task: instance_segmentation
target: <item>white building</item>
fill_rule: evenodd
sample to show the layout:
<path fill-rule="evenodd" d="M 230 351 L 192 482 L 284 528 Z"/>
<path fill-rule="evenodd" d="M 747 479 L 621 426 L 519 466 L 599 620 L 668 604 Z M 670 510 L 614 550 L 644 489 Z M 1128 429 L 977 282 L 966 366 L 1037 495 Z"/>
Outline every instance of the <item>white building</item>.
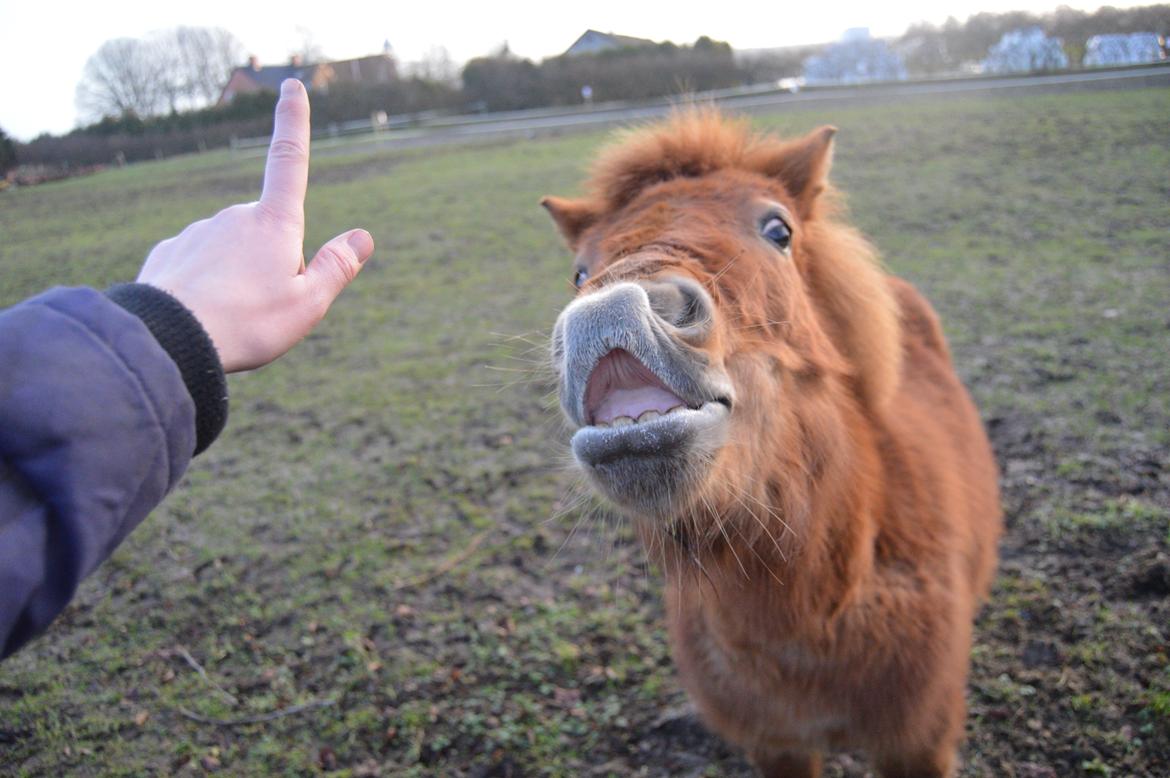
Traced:
<path fill-rule="evenodd" d="M 1068 69 L 1069 63 L 1060 39 L 1047 36 L 1040 27 L 1030 27 L 1014 30 L 1004 34 L 1000 41 L 991 47 L 983 64 L 984 72 L 996 74 L 1021 73 L 1052 70 Z"/>
<path fill-rule="evenodd" d="M 807 84 L 851 84 L 875 81 L 905 80 L 907 76 L 905 65 L 900 55 L 892 51 L 885 41 L 870 38 L 868 28 L 853 28 L 846 31 L 839 42 L 827 46 L 821 54 L 808 58 L 804 64 L 804 77 Z"/>
<path fill-rule="evenodd" d="M 1088 39 L 1082 65 L 1086 67 L 1132 65 L 1159 61 L 1164 58 L 1163 42 L 1155 33 L 1142 33 L 1097 35 Z"/>

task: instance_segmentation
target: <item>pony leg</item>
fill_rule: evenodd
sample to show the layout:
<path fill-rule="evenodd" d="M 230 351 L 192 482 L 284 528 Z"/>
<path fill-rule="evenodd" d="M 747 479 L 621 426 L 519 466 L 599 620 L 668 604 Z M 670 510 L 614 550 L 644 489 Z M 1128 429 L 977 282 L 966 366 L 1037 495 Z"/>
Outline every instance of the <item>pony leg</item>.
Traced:
<path fill-rule="evenodd" d="M 957 761 L 956 751 L 953 745 L 949 744 L 936 750 L 895 756 L 883 756 L 876 759 L 879 774 L 884 778 L 950 778 L 957 774 Z"/>
<path fill-rule="evenodd" d="M 757 752 L 749 755 L 750 760 L 763 778 L 820 778 L 822 767 L 822 760 L 820 752 L 808 752 L 786 751 L 777 753 L 763 753 Z"/>
<path fill-rule="evenodd" d="M 883 778 L 953 778 L 958 772 L 959 761 L 958 750 L 964 736 L 966 713 L 966 703 L 962 686 L 956 686 L 941 697 L 926 721 L 934 722 L 934 726 L 898 743 L 889 743 L 888 747 L 872 752 L 879 775 Z"/>

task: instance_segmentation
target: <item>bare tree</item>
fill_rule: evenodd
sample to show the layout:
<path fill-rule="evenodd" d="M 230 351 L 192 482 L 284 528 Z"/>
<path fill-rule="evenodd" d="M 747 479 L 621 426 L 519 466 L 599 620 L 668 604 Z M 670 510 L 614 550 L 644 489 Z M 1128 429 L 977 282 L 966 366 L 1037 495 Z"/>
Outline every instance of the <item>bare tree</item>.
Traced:
<path fill-rule="evenodd" d="M 87 61 L 75 95 L 76 104 L 83 116 L 93 119 L 131 114 L 143 117 L 155 114 L 166 101 L 165 91 L 160 73 L 158 50 L 153 44 L 134 38 L 120 38 L 105 42 Z"/>
<path fill-rule="evenodd" d="M 131 114 L 146 117 L 167 111 L 175 112 L 205 106 L 215 102 L 229 78 L 233 68 L 244 60 L 244 46 L 229 32 L 221 28 L 179 27 L 152 34 L 146 40 L 123 38 L 107 41 L 87 61 L 76 94 L 76 103 L 83 117 L 89 119 Z"/>
<path fill-rule="evenodd" d="M 407 68 L 409 75 L 423 80 L 449 84 L 456 84 L 459 78 L 460 68 L 452 59 L 447 49 L 442 46 L 432 46 L 419 61 L 410 64 Z"/>
<path fill-rule="evenodd" d="M 191 107 L 209 105 L 218 99 L 234 68 L 245 61 L 245 48 L 230 32 L 222 28 L 190 27 L 179 27 L 165 33 L 165 41 L 170 52 L 169 56 L 177 65 L 179 91 Z"/>
<path fill-rule="evenodd" d="M 187 63 L 183 59 L 176 43 L 176 29 L 153 33 L 144 41 L 151 47 L 155 65 L 155 75 L 160 96 L 159 112 L 169 111 L 174 114 L 181 110 L 193 107 L 190 97 L 190 80 Z"/>
<path fill-rule="evenodd" d="M 298 25 L 296 29 L 301 37 L 301 41 L 299 47 L 290 53 L 290 58 L 299 58 L 300 64 L 306 66 L 326 61 L 325 54 L 311 30 Z"/>

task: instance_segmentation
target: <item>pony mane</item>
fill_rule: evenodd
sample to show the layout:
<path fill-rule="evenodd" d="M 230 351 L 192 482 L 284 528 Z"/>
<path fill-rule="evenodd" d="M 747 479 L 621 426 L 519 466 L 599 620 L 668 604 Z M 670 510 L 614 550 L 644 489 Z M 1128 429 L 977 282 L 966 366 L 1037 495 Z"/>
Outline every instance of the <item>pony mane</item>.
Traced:
<path fill-rule="evenodd" d="M 836 193 L 830 188 L 804 179 L 794 182 L 788 180 L 792 167 L 786 160 L 800 154 L 801 139 L 784 139 L 769 134 L 752 131 L 745 120 L 726 116 L 712 105 L 678 106 L 665 120 L 619 133 L 615 141 L 603 148 L 591 168 L 586 187 L 592 201 L 605 209 L 616 210 L 625 206 L 647 187 L 677 178 L 696 178 L 720 170 L 738 170 L 801 185 L 813 183 L 815 201 L 833 207 L 836 203 Z M 836 130 L 828 127 L 820 130 L 826 143 Z"/>
<path fill-rule="evenodd" d="M 603 149 L 593 166 L 586 186 L 589 192 L 609 209 L 618 209 L 626 205 L 648 186 L 673 179 L 698 177 L 722 169 L 738 169 L 764 173 L 751 159 L 761 159 L 762 145 L 778 151 L 783 142 L 750 133 L 743 121 L 728 119 L 713 108 L 696 106 L 675 109 L 667 120 L 649 126 L 628 130 L 614 143 Z"/>

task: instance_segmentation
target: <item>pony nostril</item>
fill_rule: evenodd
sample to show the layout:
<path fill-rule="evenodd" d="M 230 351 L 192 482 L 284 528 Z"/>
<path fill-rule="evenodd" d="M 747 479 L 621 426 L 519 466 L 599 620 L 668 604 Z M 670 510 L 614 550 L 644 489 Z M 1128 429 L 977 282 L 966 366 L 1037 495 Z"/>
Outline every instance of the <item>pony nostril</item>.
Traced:
<path fill-rule="evenodd" d="M 687 304 L 686 300 L 679 289 L 674 284 L 658 282 L 646 282 L 641 284 L 645 290 L 652 310 L 658 317 L 675 326 Z"/>
<path fill-rule="evenodd" d="M 680 329 L 702 328 L 711 321 L 712 303 L 710 297 L 700 284 L 692 279 L 679 277 L 671 280 L 677 289 L 683 303 L 675 319 L 674 325 Z"/>
<path fill-rule="evenodd" d="M 657 316 L 678 329 L 688 329 L 706 322 L 710 316 L 710 299 L 697 282 L 681 277 L 673 277 L 665 279 L 641 284 L 646 291 L 652 310 Z"/>
<path fill-rule="evenodd" d="M 674 325 L 679 328 L 689 328 L 704 322 L 709 318 L 709 310 L 706 295 L 695 285 L 684 285 L 679 288 L 685 303 Z"/>

